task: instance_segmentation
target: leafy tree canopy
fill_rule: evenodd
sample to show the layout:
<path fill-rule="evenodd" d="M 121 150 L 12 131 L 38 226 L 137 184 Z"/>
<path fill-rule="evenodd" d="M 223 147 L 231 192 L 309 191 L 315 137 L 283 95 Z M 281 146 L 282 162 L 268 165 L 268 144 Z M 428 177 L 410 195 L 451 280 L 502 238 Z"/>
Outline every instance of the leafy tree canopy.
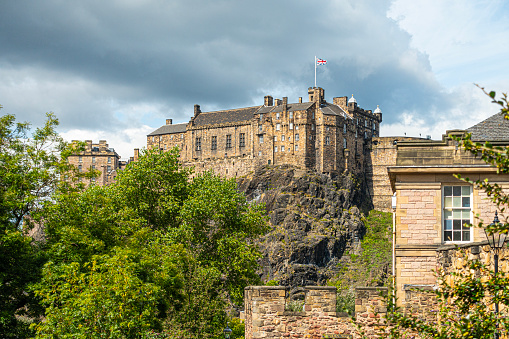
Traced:
<path fill-rule="evenodd" d="M 260 254 L 252 241 L 266 230 L 266 220 L 262 206 L 249 204 L 238 191 L 234 180 L 226 180 L 209 173 L 193 175 L 192 170 L 182 167 L 178 161 L 178 150 L 160 154 L 149 150 L 137 162 L 129 164 L 118 176 L 115 184 L 105 187 L 92 186 L 84 191 L 70 190 L 55 196 L 54 201 L 48 201 L 41 216 L 46 229 L 48 262 L 44 267 L 43 280 L 34 288 L 46 308 L 46 320 L 35 326 L 39 337 L 136 338 L 156 332 L 183 338 L 212 338 L 220 334 L 226 323 L 226 307 L 242 301 L 244 286 L 259 282 L 255 271 Z"/>

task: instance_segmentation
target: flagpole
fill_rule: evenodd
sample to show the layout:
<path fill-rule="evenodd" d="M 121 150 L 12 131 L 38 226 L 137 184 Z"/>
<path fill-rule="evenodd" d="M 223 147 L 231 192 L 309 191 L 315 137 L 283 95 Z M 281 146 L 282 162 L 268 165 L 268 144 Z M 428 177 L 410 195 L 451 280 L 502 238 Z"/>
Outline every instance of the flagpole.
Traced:
<path fill-rule="evenodd" d="M 317 60 L 316 55 L 314 59 L 315 76 L 314 87 L 316 87 L 316 69 L 317 63 L 316 58 Z"/>

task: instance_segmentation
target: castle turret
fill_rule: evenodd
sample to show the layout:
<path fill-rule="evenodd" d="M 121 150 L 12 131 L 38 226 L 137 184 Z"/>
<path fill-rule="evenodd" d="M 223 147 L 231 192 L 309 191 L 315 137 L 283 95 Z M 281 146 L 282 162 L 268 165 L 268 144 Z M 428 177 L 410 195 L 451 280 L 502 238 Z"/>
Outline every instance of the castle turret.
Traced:
<path fill-rule="evenodd" d="M 308 89 L 309 101 L 312 102 L 317 102 L 318 104 L 322 104 L 320 103 L 324 102 L 324 89 L 319 87 L 311 87 L 309 88 Z"/>
<path fill-rule="evenodd" d="M 377 107 L 374 112 L 375 116 L 376 116 L 379 123 L 382 122 L 382 112 L 380 108 L 379 109 L 379 105 L 377 105 Z"/>

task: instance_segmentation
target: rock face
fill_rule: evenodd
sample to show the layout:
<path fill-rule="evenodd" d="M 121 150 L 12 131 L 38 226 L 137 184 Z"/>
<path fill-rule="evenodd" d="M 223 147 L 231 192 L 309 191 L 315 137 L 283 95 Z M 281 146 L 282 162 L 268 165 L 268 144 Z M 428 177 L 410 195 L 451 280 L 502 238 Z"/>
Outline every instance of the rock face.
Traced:
<path fill-rule="evenodd" d="M 261 263 L 262 269 L 261 276 L 263 281 L 276 280 L 280 285 L 289 286 L 298 294 L 299 286 L 322 285 L 338 271 L 338 264 L 342 259 L 343 253 L 347 250 L 354 254 L 364 230 L 359 209 L 363 202 L 368 201 L 363 194 L 362 185 L 349 175 L 333 178 L 327 175 L 286 166 L 272 167 L 259 167 L 252 175 L 238 179 L 239 189 L 245 193 L 248 200 L 265 203 L 270 218 L 271 230 L 261 239 L 259 244 L 264 256 Z"/>

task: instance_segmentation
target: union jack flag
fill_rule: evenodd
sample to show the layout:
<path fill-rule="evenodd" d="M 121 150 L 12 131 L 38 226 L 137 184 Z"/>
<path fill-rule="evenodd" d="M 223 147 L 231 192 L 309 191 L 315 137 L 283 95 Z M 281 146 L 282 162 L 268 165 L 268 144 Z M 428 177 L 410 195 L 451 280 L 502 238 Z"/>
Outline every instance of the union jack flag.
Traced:
<path fill-rule="evenodd" d="M 317 59 L 317 65 L 325 65 L 327 62 L 328 61 L 318 58 Z"/>

